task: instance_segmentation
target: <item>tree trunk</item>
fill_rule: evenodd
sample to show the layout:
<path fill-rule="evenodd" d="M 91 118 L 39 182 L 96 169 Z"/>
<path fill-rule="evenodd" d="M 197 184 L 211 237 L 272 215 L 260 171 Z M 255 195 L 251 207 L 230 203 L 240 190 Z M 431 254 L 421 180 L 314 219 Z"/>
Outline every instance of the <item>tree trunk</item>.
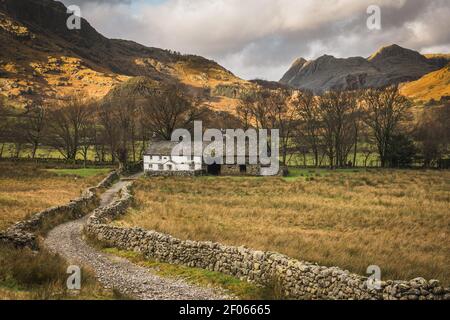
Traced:
<path fill-rule="evenodd" d="M 16 144 L 15 147 L 15 158 L 18 159 L 19 159 L 22 145 L 19 143 L 20 144 Z"/>
<path fill-rule="evenodd" d="M 38 146 L 38 143 L 36 142 L 33 143 L 32 155 L 32 159 L 35 159 L 36 154 Z"/>
<path fill-rule="evenodd" d="M 356 167 L 357 156 L 358 140 L 358 127 L 359 126 L 355 125 L 355 129 L 354 146 L 354 152 L 353 163 L 353 167 Z"/>
<path fill-rule="evenodd" d="M 316 169 L 319 165 L 319 156 L 317 148 L 315 148 L 313 149 L 315 160 L 314 158 L 315 164 Z"/>

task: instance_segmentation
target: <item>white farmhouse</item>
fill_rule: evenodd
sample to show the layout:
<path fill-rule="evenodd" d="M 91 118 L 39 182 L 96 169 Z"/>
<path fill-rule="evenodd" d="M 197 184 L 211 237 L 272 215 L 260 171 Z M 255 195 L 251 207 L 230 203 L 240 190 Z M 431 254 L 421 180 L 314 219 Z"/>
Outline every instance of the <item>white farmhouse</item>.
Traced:
<path fill-rule="evenodd" d="M 159 142 L 153 142 L 144 154 L 144 170 L 147 174 L 154 175 L 161 174 L 165 172 L 170 173 L 191 173 L 193 174 L 202 172 L 202 157 L 197 157 L 192 155 L 184 156 L 172 156 L 172 150 L 179 142 L 163 141 Z"/>
<path fill-rule="evenodd" d="M 205 174 L 211 175 L 240 176 L 244 175 L 251 176 L 256 176 L 265 175 L 264 173 L 269 168 L 259 164 L 250 164 L 248 155 L 246 157 L 245 164 L 231 164 L 225 164 L 225 154 L 220 155 L 223 157 L 221 164 L 205 164 L 202 156 L 194 156 L 193 154 L 185 156 L 172 156 L 172 151 L 181 142 L 163 141 L 152 141 L 150 146 L 144 154 L 143 160 L 144 170 L 147 176 L 195 176 Z M 204 142 L 202 147 L 204 151 L 209 143 Z M 280 170 L 279 174 L 286 174 L 285 170 Z M 192 146 L 192 153 L 194 149 Z"/>

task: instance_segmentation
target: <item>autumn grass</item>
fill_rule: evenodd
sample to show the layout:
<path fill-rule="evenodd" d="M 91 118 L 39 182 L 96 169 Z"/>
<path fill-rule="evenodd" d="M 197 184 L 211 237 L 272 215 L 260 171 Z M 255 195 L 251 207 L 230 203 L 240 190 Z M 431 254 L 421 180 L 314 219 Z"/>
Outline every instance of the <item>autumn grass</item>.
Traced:
<path fill-rule="evenodd" d="M 439 101 L 442 97 L 446 96 L 450 96 L 450 64 L 445 67 L 436 71 L 427 74 L 415 81 L 409 82 L 405 84 L 401 87 L 401 93 L 413 99 L 418 101 L 427 102 L 433 99 Z"/>
<path fill-rule="evenodd" d="M 1 162 L 0 167 L 0 230 L 4 229 L 14 223 L 48 207 L 63 204 L 79 196 L 82 190 L 99 182 L 106 174 L 106 170 L 89 169 L 75 170 L 64 169 L 49 173 L 45 167 L 34 164 Z M 13 248 L 2 244 L 0 248 L 0 299 L 28 299 L 120 299 L 114 291 L 106 291 L 99 284 L 90 270 L 82 269 L 82 286 L 81 291 L 68 291 L 66 285 L 68 275 L 66 271 L 69 264 L 59 256 L 50 253 L 42 248 L 36 253 L 26 248 L 22 249 Z"/>
<path fill-rule="evenodd" d="M 0 230 L 3 230 L 12 224 L 44 209 L 57 205 L 65 204 L 72 199 L 78 197 L 85 188 L 96 184 L 105 176 L 109 169 L 82 169 L 78 170 L 62 169 L 51 172 L 44 168 L 34 164 L 1 162 L 0 165 Z"/>
<path fill-rule="evenodd" d="M 104 300 L 115 299 L 116 296 L 113 291 L 104 289 L 96 280 L 92 272 L 86 269 L 81 269 L 81 290 L 75 291 L 71 291 L 67 290 L 66 282 L 68 275 L 66 272 L 69 265 L 64 259 L 43 249 L 38 252 L 33 252 L 27 248 L 23 249 L 18 249 L 3 245 L 0 245 L 0 300 L 99 300 Z"/>
<path fill-rule="evenodd" d="M 136 204 L 123 218 L 115 223 L 122 226 L 137 226 L 171 234 L 182 239 L 210 240 L 232 245 L 244 245 L 256 249 L 277 251 L 292 257 L 329 266 L 337 266 L 364 275 L 369 265 L 380 265 L 383 279 L 411 279 L 419 276 L 441 280 L 446 285 L 450 284 L 449 268 L 450 264 L 450 171 L 376 170 L 348 171 L 299 171 L 286 178 L 154 178 L 140 181 L 135 188 Z"/>
<path fill-rule="evenodd" d="M 78 177 L 85 178 L 102 175 L 106 175 L 107 173 L 111 171 L 111 169 L 109 168 L 82 168 L 78 169 L 47 169 L 48 172 L 54 173 L 59 176 L 74 176 Z"/>

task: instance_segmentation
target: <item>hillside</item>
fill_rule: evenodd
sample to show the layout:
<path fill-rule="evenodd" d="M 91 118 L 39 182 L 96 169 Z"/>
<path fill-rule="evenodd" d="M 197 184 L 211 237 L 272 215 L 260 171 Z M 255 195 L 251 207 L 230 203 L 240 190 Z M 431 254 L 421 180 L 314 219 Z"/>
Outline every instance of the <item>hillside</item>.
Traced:
<path fill-rule="evenodd" d="M 441 69 L 428 74 L 415 81 L 404 84 L 401 88 L 401 93 L 417 101 L 421 102 L 425 102 L 434 101 L 438 102 L 442 99 L 446 100 L 450 100 L 450 64 L 445 67 Z"/>
<path fill-rule="evenodd" d="M 72 95 L 80 95 L 100 98 L 104 96 L 115 86 L 136 76 L 144 76 L 158 82 L 179 82 L 185 84 L 191 91 L 213 89 L 219 85 L 250 85 L 213 61 L 195 55 L 183 55 L 166 50 L 144 46 L 131 41 L 108 39 L 97 32 L 86 20 L 82 20 L 81 30 L 69 30 L 66 26 L 67 13 L 64 4 L 51 0 L 0 0 L 0 41 L 3 45 L 0 51 L 0 94 L 6 96 L 9 103 L 18 107 L 30 106 L 34 103 L 59 99 Z M 222 97 L 210 98 L 212 105 L 222 103 Z"/>
<path fill-rule="evenodd" d="M 332 89 L 358 88 L 371 87 L 379 87 L 391 84 L 397 84 L 416 80 L 443 67 L 449 61 L 445 55 L 432 55 L 427 57 L 415 51 L 403 48 L 394 44 L 380 49 L 368 58 L 359 57 L 343 58 L 336 58 L 329 55 L 325 55 L 315 60 L 304 62 L 304 59 L 296 60 L 293 65 L 282 78 L 280 82 L 296 88 L 310 89 L 316 92 L 320 92 Z"/>

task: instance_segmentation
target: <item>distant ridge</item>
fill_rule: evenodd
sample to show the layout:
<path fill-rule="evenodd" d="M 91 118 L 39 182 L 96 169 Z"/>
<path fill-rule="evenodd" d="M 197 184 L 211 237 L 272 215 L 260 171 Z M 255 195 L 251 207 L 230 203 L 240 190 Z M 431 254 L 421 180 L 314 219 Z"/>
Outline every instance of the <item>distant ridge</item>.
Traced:
<path fill-rule="evenodd" d="M 371 87 L 381 87 L 386 85 L 403 83 L 416 80 L 429 73 L 437 70 L 443 67 L 448 61 L 445 55 L 433 56 L 427 57 L 413 50 L 403 48 L 395 44 L 383 47 L 368 58 L 358 57 L 342 58 L 338 58 L 328 55 L 324 55 L 315 60 L 307 61 L 302 58 L 295 61 L 291 67 L 281 79 L 280 83 L 296 88 L 307 89 L 317 92 L 321 92 L 332 89 L 351 89 Z"/>

